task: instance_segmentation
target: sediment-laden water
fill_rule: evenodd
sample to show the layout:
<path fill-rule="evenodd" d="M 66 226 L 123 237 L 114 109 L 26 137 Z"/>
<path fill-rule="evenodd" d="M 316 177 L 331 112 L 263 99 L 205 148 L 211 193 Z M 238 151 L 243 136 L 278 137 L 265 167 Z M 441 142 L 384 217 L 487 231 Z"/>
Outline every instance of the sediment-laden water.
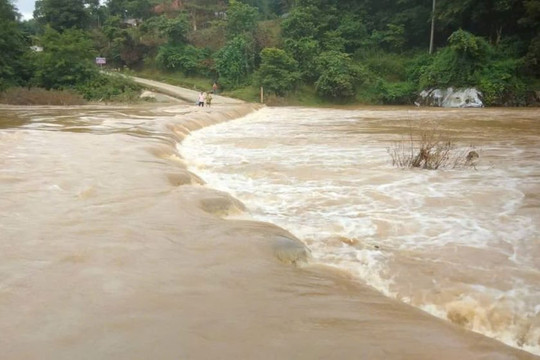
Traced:
<path fill-rule="evenodd" d="M 184 105 L 146 105 L 130 106 L 36 107 L 0 107 L 0 352 L 5 359 L 359 359 L 533 359 L 538 339 L 538 275 L 538 149 L 538 129 L 534 112 L 499 110 L 467 112 L 395 109 L 259 109 L 251 105 L 216 105 L 210 109 Z M 401 170 L 390 167 L 386 145 L 408 131 L 407 123 L 429 116 L 438 118 L 463 141 L 477 144 L 481 158 L 476 170 L 437 171 Z M 310 247 L 311 259 L 303 262 L 304 246 L 294 235 Z M 490 338 L 465 329 L 485 332 Z M 239 118 L 223 126 L 215 124 Z"/>
<path fill-rule="evenodd" d="M 213 187 L 231 193 L 246 204 L 250 215 L 256 219 L 273 223 L 287 229 L 307 244 L 313 255 L 312 262 L 336 267 L 385 294 L 464 327 L 497 339 L 511 345 L 540 355 L 540 115 L 537 110 L 480 109 L 470 110 L 381 108 L 344 110 L 293 108 L 267 108 L 242 119 L 202 130 L 187 139 L 181 149 L 192 169 Z M 389 152 L 395 141 L 405 140 L 406 146 L 418 128 L 430 128 L 435 132 L 447 135 L 456 145 L 455 154 L 474 148 L 481 156 L 476 166 L 430 170 L 395 168 Z"/>

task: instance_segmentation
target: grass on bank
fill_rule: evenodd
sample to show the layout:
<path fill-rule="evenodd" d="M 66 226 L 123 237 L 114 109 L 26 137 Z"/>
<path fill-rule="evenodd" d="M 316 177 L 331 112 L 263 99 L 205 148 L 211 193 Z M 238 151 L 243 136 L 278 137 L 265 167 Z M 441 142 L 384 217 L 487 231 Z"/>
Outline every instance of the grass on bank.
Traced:
<path fill-rule="evenodd" d="M 126 74 L 157 81 L 193 90 L 198 91 L 212 91 L 213 82 L 211 79 L 200 76 L 187 77 L 181 73 L 175 73 L 165 72 L 154 69 L 145 69 L 140 71 L 130 71 Z"/>
<path fill-rule="evenodd" d="M 42 87 L 11 87 L 0 93 L 0 103 L 16 105 L 82 105 L 88 102 L 107 103 L 136 103 L 142 101 L 139 97 L 143 88 L 132 80 L 116 74 L 97 74 L 88 79 L 84 82 L 76 84 L 65 84 L 54 89 L 46 89 Z"/>
<path fill-rule="evenodd" d="M 79 94 L 72 91 L 62 90 L 48 90 L 41 88 L 30 88 L 14 87 L 8 89 L 0 94 L 0 103 L 14 105 L 21 105 L 25 106 L 30 105 L 81 105 L 86 104 L 86 100 Z"/>
<path fill-rule="evenodd" d="M 212 87 L 214 82 L 211 78 L 200 76 L 187 76 L 178 71 L 174 73 L 161 71 L 157 69 L 146 69 L 135 72 L 131 70 L 125 74 L 157 81 L 184 88 L 196 91 L 212 91 Z M 259 89 L 252 86 L 248 86 L 228 91 L 218 87 L 218 95 L 240 99 L 249 102 L 260 102 Z"/>
<path fill-rule="evenodd" d="M 263 103 L 270 106 L 297 106 L 320 107 L 333 105 L 317 96 L 313 87 L 305 86 L 300 86 L 297 90 L 290 93 L 285 97 L 277 96 L 263 91 Z M 228 96 L 244 100 L 250 102 L 257 103 L 261 103 L 261 91 L 260 87 L 253 86 L 251 85 L 229 91 L 225 91 L 220 95 Z"/>

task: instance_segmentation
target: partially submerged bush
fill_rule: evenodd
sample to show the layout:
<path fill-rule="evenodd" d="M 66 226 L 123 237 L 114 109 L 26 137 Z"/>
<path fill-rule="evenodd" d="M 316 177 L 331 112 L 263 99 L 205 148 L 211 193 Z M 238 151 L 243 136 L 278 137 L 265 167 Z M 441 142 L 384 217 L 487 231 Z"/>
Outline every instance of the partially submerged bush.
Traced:
<path fill-rule="evenodd" d="M 423 127 L 417 134 L 413 134 L 412 127 L 409 135 L 409 139 L 404 139 L 396 142 L 391 146 L 387 150 L 392 160 L 392 165 L 401 168 L 417 168 L 433 170 L 447 168 L 451 169 L 469 166 L 475 166 L 479 156 L 472 146 L 464 147 L 458 147 L 453 139 L 443 133 L 433 126 Z"/>
<path fill-rule="evenodd" d="M 82 96 L 73 92 L 64 90 L 48 90 L 41 88 L 27 88 L 16 87 L 7 89 L 4 93 L 0 93 L 0 103 L 15 105 L 80 105 L 86 103 Z"/>
<path fill-rule="evenodd" d="M 76 87 L 77 91 L 83 95 L 86 100 L 93 101 L 133 102 L 139 100 L 139 97 L 142 87 L 131 79 L 117 74 L 98 74 L 98 75 Z"/>

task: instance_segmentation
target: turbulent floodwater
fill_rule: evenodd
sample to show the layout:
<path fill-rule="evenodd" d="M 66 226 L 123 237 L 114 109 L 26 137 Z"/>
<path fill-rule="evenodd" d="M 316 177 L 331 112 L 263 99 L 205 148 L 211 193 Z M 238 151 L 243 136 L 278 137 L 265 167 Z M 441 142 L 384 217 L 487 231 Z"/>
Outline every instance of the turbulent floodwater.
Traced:
<path fill-rule="evenodd" d="M 0 358 L 53 360 L 252 359 L 518 360 L 538 358 L 516 347 L 536 352 L 538 341 L 538 211 L 538 128 L 534 111 L 485 110 L 470 112 L 394 109 L 339 110 L 290 108 L 276 109 L 247 104 L 231 105 L 217 98 L 212 108 L 199 108 L 189 104 L 153 104 L 126 106 L 34 107 L 0 106 Z M 481 157 L 476 170 L 437 171 L 401 170 L 390 167 L 386 147 L 408 130 L 408 122 L 437 117 L 464 142 L 477 144 Z M 476 330 L 510 343 L 513 347 L 463 328 Z M 306 245 L 313 257 L 305 263 Z M 419 308 L 432 312 L 449 321 L 432 316 Z"/>
<path fill-rule="evenodd" d="M 180 149 L 192 170 L 203 178 L 210 186 L 230 193 L 246 204 L 250 217 L 276 224 L 288 230 L 303 241 L 313 253 L 311 262 L 335 267 L 368 284 L 387 296 L 397 299 L 466 328 L 540 355 L 540 181 L 540 115 L 537 110 L 487 109 L 466 110 L 385 108 L 348 109 L 266 108 L 242 119 L 210 127 L 197 132 L 184 141 Z M 480 156 L 477 166 L 435 170 L 401 169 L 392 166 L 389 152 L 395 141 L 408 141 L 417 128 L 430 128 L 449 135 L 461 151 L 473 146 Z"/>

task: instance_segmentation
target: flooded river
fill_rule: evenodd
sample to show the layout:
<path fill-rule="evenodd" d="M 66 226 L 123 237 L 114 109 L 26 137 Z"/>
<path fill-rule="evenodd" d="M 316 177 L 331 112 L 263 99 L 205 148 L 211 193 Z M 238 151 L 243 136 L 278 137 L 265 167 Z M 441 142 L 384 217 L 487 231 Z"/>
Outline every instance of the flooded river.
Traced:
<path fill-rule="evenodd" d="M 540 117 L 537 111 L 499 109 L 453 110 L 397 108 L 326 109 L 286 108 L 259 108 L 251 105 L 225 105 L 202 109 L 190 105 L 140 105 L 136 106 L 34 107 L 0 107 L 0 332 L 0 351 L 5 359 L 253 359 L 534 359 L 540 352 L 540 188 Z M 480 157 L 475 167 L 434 170 L 393 168 L 387 149 L 417 127 L 428 123 L 451 135 L 458 146 L 474 146 Z"/>

